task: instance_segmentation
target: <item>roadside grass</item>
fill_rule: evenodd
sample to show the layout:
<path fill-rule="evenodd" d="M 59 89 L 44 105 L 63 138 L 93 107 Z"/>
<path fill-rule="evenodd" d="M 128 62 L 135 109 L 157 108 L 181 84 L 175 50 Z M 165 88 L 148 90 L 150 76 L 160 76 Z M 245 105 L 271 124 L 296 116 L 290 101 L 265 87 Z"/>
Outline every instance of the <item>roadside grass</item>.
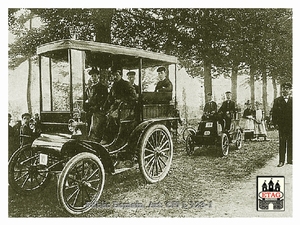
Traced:
<path fill-rule="evenodd" d="M 240 150 L 235 150 L 233 145 L 227 157 L 219 157 L 214 146 L 201 148 L 196 150 L 194 155 L 190 156 L 186 155 L 184 143 L 174 143 L 174 155 L 172 165 L 169 174 L 163 181 L 153 184 L 147 184 L 144 180 L 137 166 L 130 170 L 123 173 L 112 176 L 108 175 L 106 179 L 104 190 L 98 205 L 89 212 L 78 217 L 195 217 L 201 217 L 201 215 L 211 215 L 213 218 L 213 203 L 239 184 L 249 179 L 249 175 L 255 173 L 256 170 L 263 167 L 268 161 L 278 153 L 278 134 L 275 130 L 268 132 L 269 141 L 246 141 Z M 56 194 L 56 187 L 57 179 L 54 177 L 49 186 L 39 193 L 32 196 L 24 196 L 17 194 L 9 187 L 8 206 L 8 217 L 71 217 L 59 206 Z M 143 207 L 137 207 L 132 204 L 138 203 Z"/>

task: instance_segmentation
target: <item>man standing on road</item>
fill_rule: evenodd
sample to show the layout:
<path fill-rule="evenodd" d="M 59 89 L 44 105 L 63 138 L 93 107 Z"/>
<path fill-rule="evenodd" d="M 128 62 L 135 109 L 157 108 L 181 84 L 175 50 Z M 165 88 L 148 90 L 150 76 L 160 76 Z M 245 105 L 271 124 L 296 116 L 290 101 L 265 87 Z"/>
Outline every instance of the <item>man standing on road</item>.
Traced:
<path fill-rule="evenodd" d="M 284 165 L 286 152 L 287 152 L 287 164 L 293 164 L 292 149 L 292 98 L 291 94 L 292 84 L 288 82 L 281 84 L 281 92 L 282 96 L 279 97 L 274 100 L 273 107 L 272 118 L 274 125 L 278 125 L 279 137 L 279 162 L 278 167 L 282 167 Z"/>

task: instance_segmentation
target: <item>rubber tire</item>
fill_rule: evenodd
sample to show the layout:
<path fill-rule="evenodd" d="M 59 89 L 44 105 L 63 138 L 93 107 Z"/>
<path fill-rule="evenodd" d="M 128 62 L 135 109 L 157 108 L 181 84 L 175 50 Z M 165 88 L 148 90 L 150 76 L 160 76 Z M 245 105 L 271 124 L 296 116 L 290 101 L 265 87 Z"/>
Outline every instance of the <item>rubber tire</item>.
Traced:
<path fill-rule="evenodd" d="M 238 129 L 236 135 L 236 139 L 235 146 L 237 150 L 241 149 L 242 147 L 243 141 L 243 137 L 242 133 L 240 129 Z"/>
<path fill-rule="evenodd" d="M 100 159 L 95 155 L 91 153 L 85 152 L 77 154 L 73 157 L 67 162 L 60 175 L 58 180 L 57 189 L 57 193 L 58 201 L 65 211 L 73 215 L 77 215 L 88 212 L 90 210 L 91 210 L 98 201 L 101 196 L 104 187 L 105 179 L 105 173 L 103 165 Z M 102 179 L 101 185 L 99 191 L 96 193 L 91 202 L 90 202 L 84 207 L 76 208 L 72 207 L 65 201 L 64 190 L 67 175 L 68 175 L 70 171 L 75 165 L 79 163 L 84 160 L 91 160 L 96 163 L 100 170 L 101 175 Z"/>
<path fill-rule="evenodd" d="M 153 125 L 145 131 L 139 145 L 139 152 L 138 157 L 139 167 L 142 174 L 145 180 L 149 183 L 155 183 L 160 181 L 164 179 L 168 173 L 169 172 L 172 161 L 173 155 L 173 144 L 170 132 L 169 131 L 164 125 L 160 124 L 157 124 Z M 145 167 L 147 166 L 145 159 L 145 148 L 149 139 L 155 132 L 162 132 L 168 140 L 169 144 L 168 158 L 165 163 L 166 164 L 165 166 L 160 173 L 159 172 L 157 176 L 152 175 L 147 172 Z M 156 165 L 160 165 L 159 160 L 153 159 L 153 161 L 158 162 Z M 158 168 L 156 166 L 156 172 Z"/>
<path fill-rule="evenodd" d="M 189 134 L 186 139 L 186 151 L 188 155 L 193 155 L 195 151 L 195 148 L 192 142 L 191 134 Z"/>

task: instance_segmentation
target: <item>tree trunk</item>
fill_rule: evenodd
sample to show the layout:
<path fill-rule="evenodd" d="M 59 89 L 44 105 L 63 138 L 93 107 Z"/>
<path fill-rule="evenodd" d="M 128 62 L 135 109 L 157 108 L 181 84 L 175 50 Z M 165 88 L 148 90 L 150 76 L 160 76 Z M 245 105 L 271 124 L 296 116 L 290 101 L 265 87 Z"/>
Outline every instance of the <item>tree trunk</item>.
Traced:
<path fill-rule="evenodd" d="M 232 99 L 233 101 L 237 102 L 237 80 L 238 66 L 234 65 L 232 69 L 231 81 L 231 85 Z"/>
<path fill-rule="evenodd" d="M 212 85 L 211 68 L 211 63 L 208 61 L 204 60 L 204 86 L 205 98 L 205 102 L 207 102 L 207 95 L 205 95 L 209 92 L 213 93 L 212 92 Z"/>
<path fill-rule="evenodd" d="M 278 93 L 276 80 L 272 75 L 272 79 L 273 91 L 273 98 L 275 99 L 277 97 Z"/>
<path fill-rule="evenodd" d="M 268 109 L 267 94 L 268 96 L 267 89 L 267 76 L 266 69 L 263 69 L 262 72 L 262 81 L 263 85 L 262 83 L 263 100 L 263 111 L 265 112 L 265 116 L 268 111 Z"/>
<path fill-rule="evenodd" d="M 31 94 L 31 83 L 32 77 L 31 79 L 32 75 L 32 61 L 31 57 L 28 57 L 28 71 L 27 88 L 27 102 L 28 114 L 29 112 L 32 116 L 32 111 Z M 33 29 L 32 28 L 32 20 L 30 17 L 29 22 L 29 30 Z"/>
<path fill-rule="evenodd" d="M 250 66 L 250 84 L 251 98 L 251 102 L 252 108 L 254 108 L 255 100 L 255 86 L 254 79 L 255 81 L 254 76 L 255 70 L 253 66 Z"/>
<path fill-rule="evenodd" d="M 96 42 L 111 43 L 111 24 L 112 18 L 115 12 L 115 9 L 107 8 L 103 8 L 99 9 L 95 9 L 94 14 L 93 12 L 95 29 L 96 34 L 96 38 L 95 40 Z"/>

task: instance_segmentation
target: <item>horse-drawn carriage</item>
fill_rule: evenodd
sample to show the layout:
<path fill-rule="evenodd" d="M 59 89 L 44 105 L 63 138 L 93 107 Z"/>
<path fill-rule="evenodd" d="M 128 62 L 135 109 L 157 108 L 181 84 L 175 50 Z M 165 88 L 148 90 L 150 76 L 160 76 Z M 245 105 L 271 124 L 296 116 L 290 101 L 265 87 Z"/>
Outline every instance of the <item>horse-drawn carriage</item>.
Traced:
<path fill-rule="evenodd" d="M 153 183 L 163 180 L 169 172 L 173 155 L 173 144 L 169 129 L 169 125 L 179 119 L 176 109 L 176 77 L 174 81 L 173 93 L 144 93 L 142 83 L 147 68 L 155 69 L 156 66 L 164 66 L 175 71 L 171 73 L 176 76 L 177 58 L 168 55 L 114 45 L 89 41 L 71 40 L 61 40 L 42 45 L 37 48 L 39 63 L 40 107 L 40 125 L 41 133 L 33 142 L 18 149 L 11 157 L 9 163 L 9 184 L 16 192 L 24 194 L 31 194 L 44 188 L 51 179 L 51 175 L 58 176 L 57 190 L 59 202 L 68 213 L 79 214 L 89 211 L 97 202 L 101 196 L 107 174 L 115 174 L 125 169 L 116 167 L 120 161 L 130 159 L 139 164 L 140 171 L 147 182 Z M 86 81 L 86 70 L 92 66 L 109 71 L 114 64 L 121 65 L 123 70 L 138 70 L 138 79 L 139 88 L 138 99 L 134 107 L 125 103 L 119 105 L 117 113 L 118 128 L 110 142 L 103 144 L 88 139 L 87 118 L 83 105 L 86 99 L 85 89 Z M 34 124 L 30 125 L 34 130 Z"/>

